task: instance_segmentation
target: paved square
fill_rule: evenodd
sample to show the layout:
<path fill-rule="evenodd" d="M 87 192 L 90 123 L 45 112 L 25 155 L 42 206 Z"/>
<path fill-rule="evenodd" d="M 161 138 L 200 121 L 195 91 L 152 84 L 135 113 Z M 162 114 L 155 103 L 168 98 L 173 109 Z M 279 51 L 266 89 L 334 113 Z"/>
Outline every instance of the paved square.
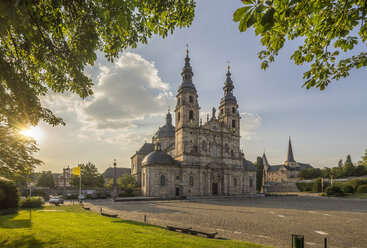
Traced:
<path fill-rule="evenodd" d="M 277 247 L 291 247 L 291 234 L 300 234 L 305 236 L 306 247 L 323 247 L 324 236 L 328 238 L 328 247 L 367 247 L 367 200 L 353 199 L 343 199 L 301 196 L 285 196 L 281 197 L 245 198 L 231 198 L 201 199 L 178 201 L 152 201 L 130 202 L 114 202 L 108 200 L 85 203 L 95 211 L 99 211 L 99 207 L 103 206 L 103 211 L 116 213 L 122 218 L 139 221 L 143 221 L 146 214 L 148 223 L 164 226 L 171 225 L 182 227 L 191 227 L 198 230 L 210 232 L 218 232 L 218 237 L 247 241 Z"/>

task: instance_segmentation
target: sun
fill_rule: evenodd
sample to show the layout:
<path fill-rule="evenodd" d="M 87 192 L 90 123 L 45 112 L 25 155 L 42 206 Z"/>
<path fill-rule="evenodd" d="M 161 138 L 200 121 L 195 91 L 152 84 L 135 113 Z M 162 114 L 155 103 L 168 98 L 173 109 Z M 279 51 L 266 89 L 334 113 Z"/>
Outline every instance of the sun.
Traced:
<path fill-rule="evenodd" d="M 20 130 L 20 134 L 24 135 L 25 136 L 30 137 L 36 140 L 37 141 L 38 141 L 42 138 L 43 134 L 41 129 L 39 128 L 41 127 L 30 127 L 30 128 L 22 130 L 21 132 Z"/>

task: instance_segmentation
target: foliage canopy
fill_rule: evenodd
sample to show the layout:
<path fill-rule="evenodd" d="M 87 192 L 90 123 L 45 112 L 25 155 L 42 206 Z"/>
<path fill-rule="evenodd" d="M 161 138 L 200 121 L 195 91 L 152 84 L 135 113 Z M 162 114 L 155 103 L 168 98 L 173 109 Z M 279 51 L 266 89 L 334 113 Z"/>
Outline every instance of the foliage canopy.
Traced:
<path fill-rule="evenodd" d="M 312 87 L 316 87 L 322 90 L 333 80 L 347 77 L 352 69 L 357 69 L 367 66 L 367 52 L 363 51 L 353 56 L 351 52 L 359 42 L 366 44 L 367 36 L 367 25 L 365 21 L 366 9 L 366 0 L 313 0 L 309 1 L 291 0 L 241 0 L 245 6 L 238 9 L 234 12 L 233 20 L 239 23 L 239 29 L 242 33 L 252 26 L 256 35 L 261 36 L 261 43 L 266 49 L 259 52 L 258 57 L 263 61 L 261 67 L 264 71 L 275 58 L 287 40 L 303 40 L 301 44 L 291 57 L 298 66 L 304 63 L 311 63 L 310 69 L 303 74 L 305 80 L 304 85 L 308 89 Z"/>
<path fill-rule="evenodd" d="M 36 186 L 39 187 L 47 187 L 54 188 L 55 186 L 55 181 L 51 171 L 46 171 L 48 172 L 42 171 L 43 172 L 39 175 L 38 180 Z"/>
<path fill-rule="evenodd" d="M 135 48 L 139 42 L 144 43 L 154 34 L 164 37 L 173 32 L 176 27 L 180 28 L 190 26 L 193 20 L 195 4 L 193 0 L 137 0 L 115 1 L 102 0 L 92 1 L 71 1 L 67 0 L 53 1 L 21 1 L 1 1 L 0 7 L 0 132 L 7 132 L 6 138 L 13 139 L 18 130 L 37 125 L 41 120 L 52 125 L 64 124 L 63 120 L 55 115 L 42 104 L 41 97 L 50 91 L 58 93 L 70 92 L 75 93 L 84 98 L 92 94 L 92 82 L 84 73 L 84 68 L 88 65 L 93 65 L 97 57 L 96 52 L 101 51 L 112 62 L 123 50 L 129 47 Z M 2 153 L 7 153 L 5 159 L 1 156 L 0 163 L 0 174 L 7 175 L 1 171 L 6 169 L 10 173 L 28 174 L 32 167 L 40 164 L 39 160 L 34 160 L 31 154 L 37 150 L 33 141 L 24 139 L 22 144 L 16 141 L 12 141 L 6 146 L 0 145 Z M 24 152 L 24 156 L 13 156 L 13 143 Z M 10 161 L 12 157 L 17 160 L 25 161 Z"/>
<path fill-rule="evenodd" d="M 82 187 L 86 188 L 103 187 L 104 185 L 104 178 L 98 171 L 95 165 L 89 162 L 86 164 L 80 164 L 77 166 L 81 167 Z M 79 176 L 73 175 L 70 179 L 70 184 L 75 187 L 79 187 Z"/>

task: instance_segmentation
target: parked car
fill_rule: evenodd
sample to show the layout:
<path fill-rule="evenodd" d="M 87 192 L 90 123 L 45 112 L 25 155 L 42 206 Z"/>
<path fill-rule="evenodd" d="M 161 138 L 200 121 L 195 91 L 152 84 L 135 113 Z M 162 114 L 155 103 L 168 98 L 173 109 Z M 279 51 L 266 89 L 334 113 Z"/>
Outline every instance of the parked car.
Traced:
<path fill-rule="evenodd" d="M 78 196 L 78 200 L 81 201 L 86 199 L 85 195 L 82 194 Z"/>
<path fill-rule="evenodd" d="M 49 203 L 52 204 L 59 205 L 57 204 L 62 204 L 63 202 L 62 198 L 61 200 L 59 196 L 53 196 L 51 197 L 50 198 Z"/>

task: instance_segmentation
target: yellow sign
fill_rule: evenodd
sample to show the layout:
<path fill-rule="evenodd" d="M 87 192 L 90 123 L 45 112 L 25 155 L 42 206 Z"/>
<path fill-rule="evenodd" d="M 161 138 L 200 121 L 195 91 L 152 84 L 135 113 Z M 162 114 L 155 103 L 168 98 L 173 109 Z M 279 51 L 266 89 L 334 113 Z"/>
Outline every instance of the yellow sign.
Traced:
<path fill-rule="evenodd" d="M 80 167 L 74 167 L 76 168 L 72 168 L 72 174 L 75 175 L 80 175 Z"/>

